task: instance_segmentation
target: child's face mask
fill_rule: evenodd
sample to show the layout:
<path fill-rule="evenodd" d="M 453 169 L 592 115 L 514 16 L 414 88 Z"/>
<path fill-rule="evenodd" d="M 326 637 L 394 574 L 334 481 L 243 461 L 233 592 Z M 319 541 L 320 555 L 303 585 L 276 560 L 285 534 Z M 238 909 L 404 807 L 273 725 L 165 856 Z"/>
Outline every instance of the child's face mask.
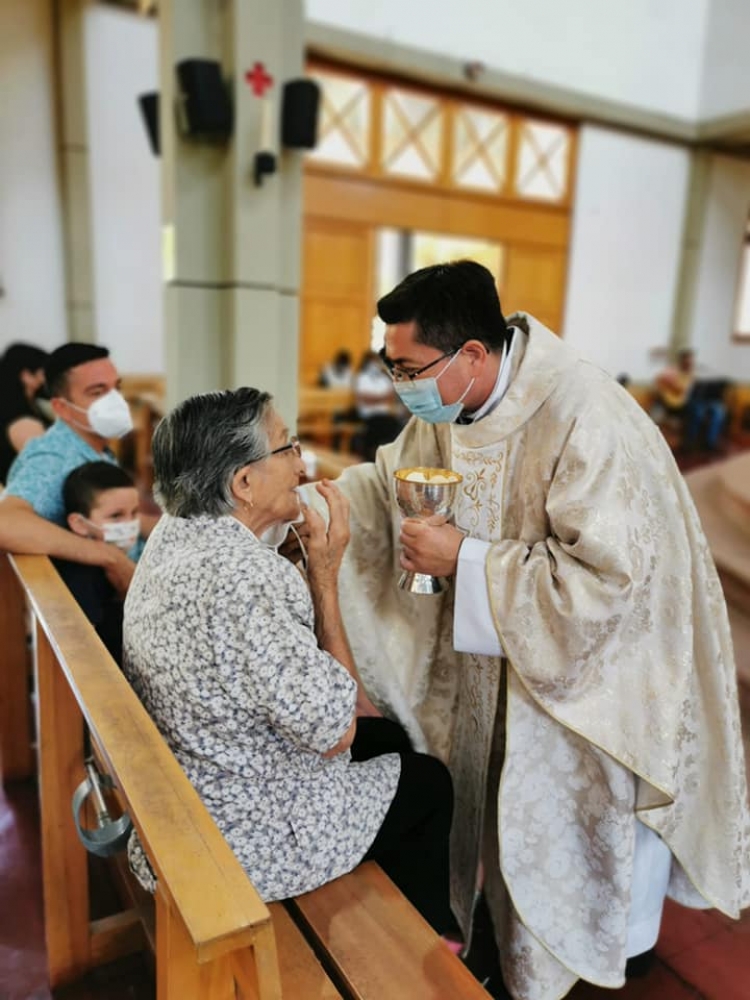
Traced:
<path fill-rule="evenodd" d="M 84 520 L 101 534 L 104 541 L 113 544 L 124 551 L 129 551 L 137 541 L 140 533 L 140 518 L 124 521 L 112 521 L 96 524 L 85 517 Z"/>

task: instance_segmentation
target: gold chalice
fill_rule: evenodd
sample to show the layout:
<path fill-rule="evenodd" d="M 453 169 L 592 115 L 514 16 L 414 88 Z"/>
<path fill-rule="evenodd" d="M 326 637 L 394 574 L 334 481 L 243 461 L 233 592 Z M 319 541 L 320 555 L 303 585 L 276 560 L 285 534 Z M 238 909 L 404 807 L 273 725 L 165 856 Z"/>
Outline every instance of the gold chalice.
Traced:
<path fill-rule="evenodd" d="M 396 470 L 394 474 L 396 499 L 400 511 L 406 517 L 426 520 L 434 516 L 451 517 L 456 495 L 463 476 L 451 470 L 427 467 L 413 467 Z M 416 594 L 431 595 L 445 592 L 449 585 L 446 579 L 404 570 L 399 579 L 399 588 Z"/>

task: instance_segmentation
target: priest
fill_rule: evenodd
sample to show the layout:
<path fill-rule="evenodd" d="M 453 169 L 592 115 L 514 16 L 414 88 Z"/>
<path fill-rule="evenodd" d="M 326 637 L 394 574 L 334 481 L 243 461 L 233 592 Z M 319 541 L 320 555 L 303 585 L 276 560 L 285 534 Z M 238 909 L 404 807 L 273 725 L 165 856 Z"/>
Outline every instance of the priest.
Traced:
<path fill-rule="evenodd" d="M 406 726 L 415 745 L 442 756 L 452 771 L 456 797 L 452 843 L 452 903 L 468 941 L 478 886 L 482 887 L 492 919 L 506 986 L 516 1000 L 552 1000 L 564 996 L 579 978 L 610 988 L 622 986 L 627 959 L 648 951 L 656 941 L 665 895 L 693 908 L 715 907 L 734 918 L 750 901 L 750 826 L 733 653 L 724 598 L 694 505 L 659 430 L 623 388 L 526 313 L 503 317 L 493 276 L 475 261 L 461 261 L 417 270 L 377 303 L 386 327 L 382 358 L 412 418 L 396 441 L 379 449 L 375 462 L 349 468 L 339 482 L 351 501 L 352 539 L 340 579 L 341 599 L 361 677 L 376 705 Z M 453 523 L 401 520 L 394 498 L 394 471 L 419 466 L 453 469 L 463 475 Z M 397 588 L 402 568 L 453 579 L 447 594 L 426 597 Z"/>

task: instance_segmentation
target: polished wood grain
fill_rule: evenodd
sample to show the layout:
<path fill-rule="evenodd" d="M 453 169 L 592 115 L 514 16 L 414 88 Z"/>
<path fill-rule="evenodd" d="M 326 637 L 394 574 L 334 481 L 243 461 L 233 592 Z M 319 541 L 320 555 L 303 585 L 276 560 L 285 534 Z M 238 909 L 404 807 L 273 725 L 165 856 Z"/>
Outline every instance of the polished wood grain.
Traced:
<path fill-rule="evenodd" d="M 405 898 L 376 864 L 368 862 L 352 872 L 290 902 L 292 912 L 320 948 L 326 952 L 352 1000 L 453 1000 L 458 997 L 468 1000 L 487 1000 L 489 995 Z"/>
<path fill-rule="evenodd" d="M 355 367 L 370 344 L 372 318 L 374 314 L 374 232 L 372 228 L 341 216 L 337 218 L 323 218 L 310 213 L 305 219 L 303 238 L 303 268 L 300 307 L 302 333 L 299 346 L 300 364 L 300 383 L 315 387 L 323 368 L 341 348 L 349 349 Z"/>
<path fill-rule="evenodd" d="M 35 637 L 39 748 L 39 784 L 46 940 L 50 983 L 54 987 L 80 978 L 90 965 L 90 947 L 88 893 L 88 872 L 86 851 L 78 839 L 71 815 L 71 800 L 76 787 L 83 779 L 83 720 L 77 701 L 60 670 L 47 634 L 37 620 Z M 27 561 L 42 557 L 17 557 Z"/>
<path fill-rule="evenodd" d="M 0 776 L 4 782 L 29 776 L 34 773 L 35 763 L 32 740 L 31 709 L 29 695 L 29 653 L 26 640 L 27 633 L 24 596 L 6 555 L 0 552 L 0 676 Z"/>

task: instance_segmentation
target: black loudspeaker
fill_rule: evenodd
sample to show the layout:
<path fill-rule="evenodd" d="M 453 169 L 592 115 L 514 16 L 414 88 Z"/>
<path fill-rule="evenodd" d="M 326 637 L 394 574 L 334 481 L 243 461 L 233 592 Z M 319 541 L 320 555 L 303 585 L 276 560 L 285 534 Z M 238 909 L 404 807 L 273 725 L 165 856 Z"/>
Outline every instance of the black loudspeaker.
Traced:
<path fill-rule="evenodd" d="M 151 92 L 139 96 L 138 101 L 148 136 L 151 149 L 155 156 L 160 156 L 159 123 L 159 94 L 156 92 Z"/>
<path fill-rule="evenodd" d="M 281 126 L 281 140 L 283 146 L 291 148 L 314 148 L 317 140 L 317 124 L 320 99 L 320 87 L 313 79 L 302 78 L 286 82 L 283 87 Z"/>
<path fill-rule="evenodd" d="M 216 61 L 200 59 L 189 59 L 179 62 L 176 68 L 182 99 L 181 112 L 181 125 L 185 133 L 192 137 L 226 141 L 231 135 L 233 123 L 232 108 L 227 88 L 221 73 L 221 65 Z"/>

